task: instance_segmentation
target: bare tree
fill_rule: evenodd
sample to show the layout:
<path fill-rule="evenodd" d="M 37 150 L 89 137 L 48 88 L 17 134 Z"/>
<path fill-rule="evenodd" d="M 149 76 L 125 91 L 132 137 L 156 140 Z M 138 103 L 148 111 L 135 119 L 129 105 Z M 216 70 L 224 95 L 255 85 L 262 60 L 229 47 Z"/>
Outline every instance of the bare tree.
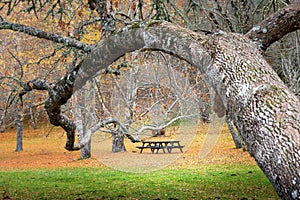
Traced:
<path fill-rule="evenodd" d="M 97 101 L 85 93 L 85 97 L 81 96 L 81 102 L 84 98 L 86 104 L 90 104 L 97 108 L 102 107 L 102 114 L 96 116 L 97 120 L 87 120 L 95 122 L 89 125 L 89 128 L 96 124 L 102 124 L 102 127 L 92 127 L 93 131 L 99 130 L 105 133 L 111 134 L 112 138 L 112 152 L 127 151 L 124 142 L 125 135 L 132 135 L 136 141 L 161 134 L 165 133 L 165 129 L 177 122 L 183 120 L 187 120 L 191 118 L 198 119 L 199 113 L 198 101 L 195 89 L 197 85 L 194 84 L 194 90 L 191 86 L 187 77 L 181 77 L 180 72 L 175 70 L 169 63 L 169 56 L 158 53 L 149 56 L 149 53 L 146 53 L 147 60 L 143 60 L 144 65 L 138 65 L 136 61 L 139 60 L 137 57 L 133 58 L 134 62 L 125 64 L 131 66 L 126 68 L 121 72 L 122 76 L 120 77 L 110 74 L 101 75 L 99 80 L 94 79 L 100 82 L 98 96 L 96 94 Z M 105 90 L 109 91 L 111 97 L 104 99 L 102 94 Z M 107 84 L 109 80 L 116 87 L 107 89 Z M 76 118 L 83 120 L 82 111 Z M 88 115 L 94 114 L 85 110 L 85 114 Z M 77 129 L 81 130 L 82 125 L 77 125 Z M 91 106 L 86 105 L 85 109 Z M 181 65 L 187 65 L 182 62 Z M 88 92 L 92 91 L 91 87 Z M 82 135 L 79 139 L 81 142 Z M 73 104 L 74 107 L 76 100 Z"/>
<path fill-rule="evenodd" d="M 75 121 L 77 129 L 77 133 L 79 141 L 84 137 L 85 137 L 87 129 L 92 125 L 98 122 L 98 119 L 95 112 L 95 96 L 96 92 L 95 89 L 95 85 L 93 81 L 89 81 L 83 88 L 73 95 L 72 104 L 72 114 L 75 118 Z M 89 140 L 86 144 L 81 150 L 81 158 L 83 159 L 90 158 L 91 156 L 91 140 Z"/>

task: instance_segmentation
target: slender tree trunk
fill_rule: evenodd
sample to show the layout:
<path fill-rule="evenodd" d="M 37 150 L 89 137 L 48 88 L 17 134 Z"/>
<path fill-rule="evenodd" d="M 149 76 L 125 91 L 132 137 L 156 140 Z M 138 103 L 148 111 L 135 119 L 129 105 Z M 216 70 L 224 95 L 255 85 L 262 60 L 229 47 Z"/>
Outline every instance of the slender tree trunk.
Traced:
<path fill-rule="evenodd" d="M 207 100 L 202 101 L 201 99 L 200 108 L 200 115 L 202 119 L 202 122 L 205 123 L 210 123 L 210 113 L 209 104 L 206 102 Z"/>
<path fill-rule="evenodd" d="M 4 110 L 3 109 L 0 117 L 0 133 L 4 133 L 5 131 L 4 119 L 5 119 L 7 111 L 6 107 Z"/>
<path fill-rule="evenodd" d="M 17 126 L 17 133 L 16 146 L 16 150 L 14 151 L 18 152 L 23 151 L 23 125 L 21 117 L 19 114 L 16 114 L 15 122 Z"/>
<path fill-rule="evenodd" d="M 227 115 L 226 117 L 226 121 L 229 129 L 231 133 L 231 135 L 235 144 L 235 146 L 237 149 L 242 148 L 242 142 L 236 133 L 236 131 L 235 131 L 233 126 L 232 121 Z"/>
<path fill-rule="evenodd" d="M 4 133 L 5 131 L 5 127 L 1 125 L 1 122 L 0 125 L 0 133 Z"/>
<path fill-rule="evenodd" d="M 31 106 L 33 107 L 30 107 L 30 115 L 32 123 L 32 126 L 35 131 L 38 127 L 37 126 L 37 117 L 38 119 L 37 112 L 37 108 L 35 106 Z"/>

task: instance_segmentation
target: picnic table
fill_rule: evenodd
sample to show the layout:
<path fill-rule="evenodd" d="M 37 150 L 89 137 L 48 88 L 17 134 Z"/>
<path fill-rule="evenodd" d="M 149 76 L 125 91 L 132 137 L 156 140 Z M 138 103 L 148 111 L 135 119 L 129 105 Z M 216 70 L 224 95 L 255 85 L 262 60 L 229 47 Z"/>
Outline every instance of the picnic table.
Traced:
<path fill-rule="evenodd" d="M 156 155 L 161 149 L 165 154 L 166 152 L 171 153 L 172 151 L 172 149 L 180 149 L 180 150 L 183 154 L 183 150 L 181 149 L 185 146 L 180 145 L 180 141 L 175 141 L 171 140 L 173 141 L 142 141 L 142 146 L 137 146 L 136 148 L 140 149 L 140 153 L 142 153 L 144 149 L 150 149 L 153 155 L 156 149 Z M 165 151 L 166 150 L 168 151 Z"/>

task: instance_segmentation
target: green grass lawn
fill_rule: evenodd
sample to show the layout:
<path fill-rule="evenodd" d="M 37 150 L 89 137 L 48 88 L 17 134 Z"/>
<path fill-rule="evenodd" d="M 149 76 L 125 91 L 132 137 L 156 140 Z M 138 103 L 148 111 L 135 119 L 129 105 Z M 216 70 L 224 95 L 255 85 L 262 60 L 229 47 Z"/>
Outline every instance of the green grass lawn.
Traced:
<path fill-rule="evenodd" d="M 265 176 L 257 166 L 249 165 L 217 165 L 196 165 L 183 169 L 177 169 L 168 168 L 158 171 L 146 173 L 127 173 L 113 170 L 105 167 L 95 168 L 73 168 L 43 169 L 12 171 L 0 171 L 0 190 L 3 197 L 9 197 L 13 199 L 278 199 L 278 198 L 273 188 Z"/>

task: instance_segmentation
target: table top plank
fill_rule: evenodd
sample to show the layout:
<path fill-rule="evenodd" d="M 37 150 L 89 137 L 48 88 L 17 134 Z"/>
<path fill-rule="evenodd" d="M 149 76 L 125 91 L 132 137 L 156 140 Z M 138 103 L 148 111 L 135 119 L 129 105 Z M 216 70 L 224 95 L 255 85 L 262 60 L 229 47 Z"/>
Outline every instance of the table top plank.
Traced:
<path fill-rule="evenodd" d="M 142 141 L 142 143 L 177 143 L 181 141 L 176 140 L 171 140 L 169 141 Z"/>
<path fill-rule="evenodd" d="M 181 152 L 183 152 L 182 150 L 183 146 L 181 145 L 179 140 L 163 140 L 159 141 L 142 141 L 142 146 L 140 146 L 136 147 L 140 149 L 140 153 L 142 153 L 143 149 L 148 148 L 150 148 L 152 153 L 154 153 L 155 149 L 157 154 L 158 152 L 161 148 L 165 154 L 166 153 L 164 149 L 167 149 L 167 152 L 170 153 L 171 153 L 172 149 L 175 148 L 179 148 Z"/>

